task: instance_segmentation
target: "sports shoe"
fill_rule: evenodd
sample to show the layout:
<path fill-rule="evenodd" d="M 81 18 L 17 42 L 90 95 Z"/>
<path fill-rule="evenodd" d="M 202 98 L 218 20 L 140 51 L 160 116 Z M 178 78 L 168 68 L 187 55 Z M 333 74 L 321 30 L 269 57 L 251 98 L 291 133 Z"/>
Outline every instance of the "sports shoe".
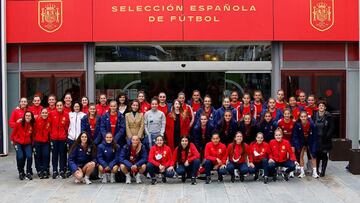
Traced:
<path fill-rule="evenodd" d="M 26 179 L 31 180 L 33 179 L 31 174 L 29 173 L 26 174 Z"/>
<path fill-rule="evenodd" d="M 303 172 L 301 172 L 298 176 L 298 178 L 304 178 L 305 177 L 305 173 Z"/>
<path fill-rule="evenodd" d="M 102 183 L 107 183 L 107 174 L 102 174 Z"/>
<path fill-rule="evenodd" d="M 126 184 L 130 184 L 131 182 L 131 177 L 129 173 L 125 175 L 126 177 L 126 181 L 125 182 Z"/>
<path fill-rule="evenodd" d="M 19 172 L 19 178 L 20 180 L 24 180 L 25 178 L 25 174 L 21 172 L 20 174 Z"/>
<path fill-rule="evenodd" d="M 165 174 L 163 177 L 162 175 L 162 182 L 164 183 L 168 182 L 167 181 Z"/>
<path fill-rule="evenodd" d="M 49 172 L 45 171 L 43 173 L 43 177 L 44 179 L 48 179 L 49 177 Z"/>
<path fill-rule="evenodd" d="M 316 170 L 317 169 L 313 170 L 312 177 L 316 179 L 320 177 L 319 176 L 316 171 Z"/>
<path fill-rule="evenodd" d="M 268 182 L 268 177 L 266 176 L 264 176 L 264 184 L 267 184 Z"/>
<path fill-rule="evenodd" d="M 60 177 L 63 179 L 66 179 L 66 175 L 62 170 L 60 173 Z"/>
<path fill-rule="evenodd" d="M 54 171 L 52 177 L 53 179 L 57 179 L 58 175 L 59 175 L 57 171 Z"/>
<path fill-rule="evenodd" d="M 254 176 L 254 181 L 258 180 L 259 176 L 258 173 L 255 173 Z"/>
<path fill-rule="evenodd" d="M 89 180 L 89 176 L 85 176 L 84 179 L 85 184 L 89 185 L 89 184 L 93 183 Z"/>
<path fill-rule="evenodd" d="M 244 182 L 244 175 L 242 173 L 240 176 L 240 181 L 243 182 Z"/>
<path fill-rule="evenodd" d="M 142 183 L 141 178 L 141 174 L 139 173 L 138 172 L 135 176 L 136 183 L 138 184 Z"/>
<path fill-rule="evenodd" d="M 235 169 L 234 172 L 235 178 L 239 178 L 240 177 L 238 171 L 238 169 Z"/>
<path fill-rule="evenodd" d="M 222 182 L 223 180 L 223 175 L 218 174 L 218 182 Z"/>
<path fill-rule="evenodd" d="M 115 174 L 114 173 L 110 173 L 109 177 L 110 176 L 109 180 L 110 178 L 110 183 L 115 183 Z"/>
<path fill-rule="evenodd" d="M 289 173 L 285 172 L 284 171 L 283 176 L 285 181 L 288 181 L 289 179 Z"/>
<path fill-rule="evenodd" d="M 211 177 L 210 176 L 206 176 L 206 182 L 204 183 L 208 184 L 211 183 Z"/>
<path fill-rule="evenodd" d="M 39 172 L 38 175 L 39 179 L 44 179 L 44 173 L 43 172 Z"/>
<path fill-rule="evenodd" d="M 191 179 L 191 185 L 196 185 L 196 179 L 197 178 L 193 177 Z"/>
<path fill-rule="evenodd" d="M 151 185 L 155 185 L 157 183 L 157 179 L 156 178 L 152 178 L 151 183 Z"/>
<path fill-rule="evenodd" d="M 235 175 L 231 174 L 231 182 L 234 183 L 235 181 Z"/>
<path fill-rule="evenodd" d="M 289 173 L 289 178 L 294 178 L 294 172 L 293 171 Z"/>
<path fill-rule="evenodd" d="M 185 183 L 186 181 L 186 175 L 183 175 L 181 178 L 182 183 Z"/>

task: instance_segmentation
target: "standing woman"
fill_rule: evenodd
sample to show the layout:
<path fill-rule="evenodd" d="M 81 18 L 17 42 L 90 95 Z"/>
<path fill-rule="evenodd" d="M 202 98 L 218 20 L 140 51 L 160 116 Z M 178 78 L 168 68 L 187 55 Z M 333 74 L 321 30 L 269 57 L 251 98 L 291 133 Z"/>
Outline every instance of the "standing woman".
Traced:
<path fill-rule="evenodd" d="M 241 132 L 237 132 L 232 143 L 228 145 L 227 150 L 228 160 L 226 168 L 229 173 L 230 173 L 231 177 L 231 182 L 235 182 L 235 174 L 234 172 L 237 168 L 240 173 L 240 181 L 243 182 L 244 180 L 244 175 L 248 173 L 249 171 L 248 165 L 249 159 L 249 148 L 247 144 L 243 141 L 243 136 Z"/>
<path fill-rule="evenodd" d="M 32 138 L 34 131 L 34 122 L 35 122 L 33 114 L 29 111 L 26 111 L 23 116 L 22 120 L 19 122 L 15 124 L 15 127 L 10 137 L 16 151 L 16 155 L 17 167 L 19 174 L 19 179 L 22 180 L 26 177 L 27 179 L 32 180 Z M 25 162 L 26 160 L 26 176 L 24 170 Z"/>
<path fill-rule="evenodd" d="M 32 106 L 29 107 L 28 110 L 33 113 L 35 120 L 39 115 L 40 117 L 41 111 L 44 108 L 41 105 L 41 97 L 37 95 L 36 95 L 33 97 Z"/>
<path fill-rule="evenodd" d="M 140 108 L 140 102 L 137 100 L 133 100 L 130 104 L 131 110 L 132 111 L 125 114 L 126 128 L 126 138 L 129 142 L 132 138 L 132 136 L 137 135 L 140 140 L 142 140 L 144 137 L 144 118 L 143 114 L 139 112 Z"/>
<path fill-rule="evenodd" d="M 274 139 L 274 132 L 276 128 L 276 123 L 273 119 L 270 112 L 266 112 L 258 125 L 257 124 L 258 131 L 262 133 L 263 139 L 266 141 L 264 142 L 268 142 L 273 139 Z"/>
<path fill-rule="evenodd" d="M 217 127 L 216 127 L 219 133 L 221 141 L 226 145 L 232 142 L 234 138 L 235 134 L 238 130 L 238 126 L 236 121 L 233 117 L 233 115 L 231 111 L 227 109 L 223 115 L 223 118 L 217 123 Z"/>
<path fill-rule="evenodd" d="M 211 171 L 213 170 L 217 170 L 218 176 L 218 181 L 221 182 L 223 181 L 223 177 L 226 173 L 226 169 L 227 151 L 226 146 L 222 143 L 220 141 L 220 137 L 219 133 L 214 132 L 211 138 L 211 142 L 207 143 L 205 149 L 205 164 L 204 162 L 206 177 L 206 184 L 209 184 L 211 181 Z"/>
<path fill-rule="evenodd" d="M 185 98 L 185 94 L 184 92 L 180 92 L 178 93 L 178 97 L 177 99 L 181 104 L 184 111 L 188 117 L 190 121 L 190 125 L 191 127 L 194 123 L 195 116 L 193 115 L 195 115 L 191 106 L 187 104 L 186 105 Z"/>
<path fill-rule="evenodd" d="M 164 113 L 164 115 L 168 115 L 168 114 L 171 110 L 171 105 L 167 103 L 167 98 L 165 93 L 164 92 L 160 92 L 158 95 L 159 103 L 158 109 Z"/>
<path fill-rule="evenodd" d="M 306 154 L 310 154 L 309 161 L 311 158 L 311 164 L 313 168 L 313 172 L 312 176 L 315 178 L 319 177 L 317 173 L 316 166 L 317 166 L 316 161 L 316 154 L 318 142 L 317 130 L 315 125 L 311 119 L 312 118 L 308 118 L 308 115 L 306 111 L 302 111 L 300 114 L 300 118 L 295 124 L 295 126 L 293 132 L 292 143 L 295 149 L 300 155 L 300 168 L 301 172 L 299 176 L 297 177 L 301 178 L 305 177 L 304 166 L 304 157 Z"/>
<path fill-rule="evenodd" d="M 102 183 L 107 183 L 109 180 L 111 184 L 115 182 L 115 175 L 117 172 L 119 168 L 119 155 L 120 146 L 116 143 L 114 138 L 111 132 L 107 132 L 105 135 L 105 142 L 104 142 L 98 146 L 97 155 L 97 160 L 99 164 L 99 168 L 98 166 L 100 176 L 102 176 Z"/>
<path fill-rule="evenodd" d="M 298 106 L 296 101 L 295 96 L 294 98 L 293 96 L 289 98 L 289 106 L 288 108 L 290 109 L 292 117 L 292 118 L 296 123 L 296 120 L 298 120 L 300 113 L 303 109 L 302 107 Z"/>
<path fill-rule="evenodd" d="M 249 93 L 244 93 L 243 98 L 242 97 L 243 102 L 236 108 L 237 112 L 237 121 L 238 121 L 242 120 L 243 116 L 247 114 L 250 114 L 255 120 L 257 114 L 256 109 L 253 104 L 252 102 L 251 104 L 251 98 Z"/>
<path fill-rule="evenodd" d="M 101 94 L 99 97 L 99 102 L 96 106 L 97 115 L 101 116 L 101 117 L 106 114 L 109 110 L 109 105 L 107 105 L 107 99 L 105 94 Z"/>
<path fill-rule="evenodd" d="M 137 98 L 140 103 L 140 112 L 144 114 L 146 114 L 144 113 L 151 109 L 151 105 L 146 101 L 146 96 L 144 91 L 139 91 L 137 97 Z"/>
<path fill-rule="evenodd" d="M 318 138 L 318 143 L 316 155 L 317 161 L 317 171 L 319 175 L 319 170 L 320 172 L 320 177 L 324 177 L 328 161 L 328 154 L 332 148 L 332 144 L 331 140 L 333 131 L 333 121 L 331 113 L 329 113 L 326 109 L 326 102 L 324 101 L 319 101 L 318 106 L 318 111 L 315 113 L 314 118 L 314 122 L 316 126 L 317 130 Z M 320 162 L 322 162 L 321 167 L 320 169 Z"/>
<path fill-rule="evenodd" d="M 74 104 L 73 102 L 71 113 L 70 111 L 69 116 L 70 124 L 68 130 L 68 137 L 67 141 L 68 145 L 68 149 L 70 149 L 73 143 L 75 142 L 82 131 L 81 130 L 81 120 L 86 114 L 82 112 L 82 107 L 81 103 L 77 102 L 75 102 Z"/>
<path fill-rule="evenodd" d="M 64 112 L 69 113 L 72 111 L 72 97 L 70 93 L 66 93 L 63 100 L 64 102 Z"/>
<path fill-rule="evenodd" d="M 287 104 L 285 100 L 284 91 L 281 89 L 277 91 L 277 97 L 276 101 L 275 108 L 281 110 L 282 113 L 283 111 L 287 106 Z"/>
<path fill-rule="evenodd" d="M 145 137 L 143 141 L 148 150 L 155 144 L 156 138 L 159 135 L 164 136 L 166 124 L 166 117 L 162 111 L 158 110 L 158 107 L 159 101 L 156 97 L 151 100 L 151 110 L 146 112 L 144 116 L 144 119 Z"/>
<path fill-rule="evenodd" d="M 119 92 L 121 93 L 117 96 L 116 100 L 118 104 L 119 113 L 120 111 L 124 116 L 128 111 L 128 100 L 126 94 L 123 92 Z"/>
<path fill-rule="evenodd" d="M 245 114 L 241 122 L 239 124 L 239 131 L 242 133 L 244 142 L 247 144 L 249 144 L 254 141 L 257 133 L 258 132 L 256 124 L 256 120 L 249 114 Z"/>
<path fill-rule="evenodd" d="M 297 102 L 298 106 L 303 107 L 301 108 L 305 108 L 307 105 L 306 97 L 306 93 L 303 91 L 302 90 L 299 94 L 299 98 L 298 96 L 299 101 Z"/>
<path fill-rule="evenodd" d="M 84 130 L 92 141 L 93 144 L 98 145 L 104 140 L 102 135 L 101 134 L 100 130 L 101 122 L 101 117 L 97 115 L 96 106 L 94 103 L 90 103 L 89 105 L 88 112 L 81 120 L 81 132 L 84 132 Z"/>
<path fill-rule="evenodd" d="M 310 118 L 312 118 L 315 113 L 316 113 L 318 109 L 316 105 L 315 95 L 314 97 L 314 95 L 309 95 L 308 97 L 307 104 L 308 104 L 305 108 L 305 110 Z"/>
<path fill-rule="evenodd" d="M 256 137 L 256 142 L 254 142 L 250 145 L 249 160 L 249 172 L 254 175 L 255 182 L 258 178 L 260 168 L 264 170 L 264 182 L 266 185 L 268 178 L 269 174 L 268 167 L 268 161 L 270 153 L 271 153 L 269 145 L 265 142 L 264 141 L 264 137 L 263 133 L 259 132 Z"/>
<path fill-rule="evenodd" d="M 49 114 L 47 109 L 43 108 L 39 117 L 35 119 L 35 125 L 34 146 L 35 168 L 36 168 L 38 175 L 40 179 L 45 179 L 49 178 L 49 174 L 48 173 L 49 169 L 50 149 L 49 139 L 51 127 L 50 124 Z"/>
<path fill-rule="evenodd" d="M 283 133 L 283 139 L 287 139 L 290 143 L 292 139 L 293 129 L 295 125 L 295 123 L 293 119 L 292 120 L 291 115 L 290 108 L 289 110 L 288 108 L 284 110 L 284 117 L 279 120 L 277 124 L 277 127 L 281 128 L 281 129 Z"/>
<path fill-rule="evenodd" d="M 64 112 L 64 106 L 62 101 L 56 101 L 56 111 L 51 114 L 50 118 L 51 128 L 50 135 L 52 154 L 52 163 L 53 175 L 53 179 L 56 179 L 59 174 L 58 169 L 60 169 L 60 176 L 64 179 L 66 178 L 65 174 L 66 156 L 66 149 L 67 145 L 66 143 L 68 130 L 70 122 L 68 113 Z"/>
<path fill-rule="evenodd" d="M 12 112 L 9 120 L 9 124 L 10 128 L 14 129 L 16 127 L 17 123 L 21 123 L 25 113 L 26 112 L 28 103 L 27 98 L 23 97 L 22 97 L 19 102 L 19 106 L 15 108 Z"/>
<path fill-rule="evenodd" d="M 89 179 L 90 176 L 94 170 L 96 165 L 96 146 L 92 143 L 91 139 L 87 133 L 88 132 L 82 132 L 78 137 L 75 142 L 72 146 L 69 152 L 69 156 L 68 161 L 69 168 L 75 179 L 75 183 L 79 183 L 84 181 L 87 185 L 92 183 Z"/>
<path fill-rule="evenodd" d="M 233 90 L 230 95 L 231 105 L 232 107 L 236 109 L 239 105 L 240 107 L 241 102 L 239 100 L 239 95 L 238 91 L 234 90 Z"/>
<path fill-rule="evenodd" d="M 165 131 L 167 143 L 171 150 L 175 149 L 174 148 L 180 144 L 181 137 L 190 135 L 189 134 L 190 126 L 190 122 L 189 118 L 186 113 L 183 109 L 181 104 L 179 100 L 174 100 L 171 112 L 167 115 L 166 122 L 166 129 Z"/>
<path fill-rule="evenodd" d="M 153 185 L 157 183 L 157 181 L 155 175 L 157 173 L 162 174 L 162 182 L 166 184 L 166 177 L 173 177 L 175 173 L 174 172 L 173 162 L 172 158 L 172 154 L 171 150 L 168 146 L 164 144 L 164 140 L 163 136 L 159 135 L 156 138 L 156 145 L 152 146 L 150 150 L 148 159 L 147 168 L 152 180 L 151 183 Z"/>
<path fill-rule="evenodd" d="M 278 109 L 275 107 L 276 103 L 275 99 L 271 98 L 268 99 L 268 104 L 267 109 L 263 109 L 262 115 L 261 117 L 266 113 L 264 112 L 269 111 L 271 113 L 274 120 L 276 122 L 281 118 L 282 118 L 283 114 L 282 116 L 282 111 L 279 109 Z"/>
<path fill-rule="evenodd" d="M 264 103 L 263 96 L 261 90 L 255 90 L 254 93 L 253 97 L 254 99 L 253 104 L 256 110 L 256 120 L 259 121 L 260 121 L 261 117 L 261 113 L 262 113 L 265 108 L 266 110 L 266 104 Z"/>
<path fill-rule="evenodd" d="M 197 111 L 201 108 L 202 104 L 202 102 L 201 95 L 199 90 L 193 90 L 192 94 L 192 98 L 190 99 L 188 103 L 192 109 L 193 111 L 194 116 L 196 116 Z"/>
<path fill-rule="evenodd" d="M 223 118 L 225 111 L 229 110 L 232 114 L 232 118 L 236 121 L 237 115 L 237 110 L 233 107 L 230 104 L 230 99 L 228 97 L 224 97 L 222 103 L 222 107 L 216 110 L 214 121 L 214 124 L 216 124 Z"/>
<path fill-rule="evenodd" d="M 86 114 L 88 114 L 89 105 L 89 101 L 88 97 L 84 96 L 83 96 L 81 100 L 82 108 L 82 112 Z"/>
<path fill-rule="evenodd" d="M 200 155 L 196 148 L 194 144 L 190 142 L 188 137 L 182 137 L 181 140 L 180 144 L 176 147 L 173 154 L 173 158 L 175 169 L 177 174 L 182 177 L 182 182 L 184 183 L 189 176 L 191 179 L 191 184 L 194 185 L 196 184 L 196 178 L 200 165 Z"/>
<path fill-rule="evenodd" d="M 200 151 L 201 161 L 203 160 L 205 147 L 206 144 L 211 141 L 211 136 L 214 130 L 214 126 L 212 124 L 208 119 L 207 115 L 204 113 L 201 114 L 199 122 L 196 123 L 192 132 L 192 138 L 194 141 L 194 143 L 198 150 Z"/>
<path fill-rule="evenodd" d="M 109 111 L 105 113 L 105 114 L 101 119 L 101 125 L 100 130 L 103 137 L 104 139 L 106 135 L 106 134 L 111 133 L 113 136 L 113 138 L 118 145 L 121 146 L 126 143 L 125 142 L 125 119 L 123 115 L 118 111 L 117 102 L 113 99 L 110 103 Z"/>
<path fill-rule="evenodd" d="M 49 115 L 50 116 L 52 112 L 56 111 L 56 105 L 57 99 L 55 95 L 54 94 L 50 94 L 48 97 L 48 106 L 47 108 Z"/>
<path fill-rule="evenodd" d="M 205 95 L 203 105 L 197 112 L 195 117 L 194 124 L 195 125 L 199 122 L 201 115 L 205 114 L 207 117 L 209 121 L 213 126 L 214 124 L 214 119 L 216 111 L 214 107 L 212 105 L 212 101 L 210 96 L 209 95 Z"/>
<path fill-rule="evenodd" d="M 120 166 L 121 171 L 125 174 L 126 178 L 126 184 L 130 184 L 131 182 L 131 175 L 135 176 L 136 182 L 138 184 L 142 182 L 141 179 L 141 175 L 142 173 L 143 175 L 146 170 L 146 164 L 148 157 L 147 151 L 145 146 L 141 143 L 140 137 L 135 134 L 131 137 L 131 141 L 122 148 L 119 156 Z"/>

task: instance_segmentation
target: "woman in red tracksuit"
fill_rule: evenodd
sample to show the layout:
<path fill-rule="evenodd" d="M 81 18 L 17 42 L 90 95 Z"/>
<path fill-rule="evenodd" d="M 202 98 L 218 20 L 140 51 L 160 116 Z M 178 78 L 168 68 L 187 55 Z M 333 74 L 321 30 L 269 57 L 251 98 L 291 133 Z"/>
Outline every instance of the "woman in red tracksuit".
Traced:
<path fill-rule="evenodd" d="M 22 120 L 25 112 L 27 109 L 27 107 L 28 103 L 27 98 L 23 97 L 24 98 L 21 98 L 19 102 L 19 106 L 14 109 L 11 115 L 9 120 L 9 124 L 10 128 L 14 129 L 15 128 L 17 123 L 21 123 Z"/>
<path fill-rule="evenodd" d="M 269 155 L 269 176 L 272 176 L 275 182 L 277 177 L 276 172 L 276 168 L 280 166 L 282 167 L 286 167 L 287 168 L 283 175 L 285 180 L 288 181 L 289 177 L 289 173 L 295 170 L 296 165 L 298 165 L 295 154 L 289 141 L 283 139 L 283 134 L 282 130 L 280 128 L 276 129 L 274 134 L 275 138 L 275 139 L 271 140 L 269 144 L 271 152 Z M 264 177 L 265 181 L 267 182 L 268 177 Z"/>
<path fill-rule="evenodd" d="M 299 94 L 299 98 L 298 96 L 299 101 L 297 103 L 299 107 L 304 108 L 307 106 L 306 95 L 307 94 L 303 91 L 302 90 Z"/>
<path fill-rule="evenodd" d="M 236 109 L 239 105 L 240 107 L 241 101 L 239 101 L 239 95 L 238 91 L 235 90 L 231 92 L 230 97 L 231 106 Z"/>
<path fill-rule="evenodd" d="M 190 99 L 188 103 L 192 109 L 194 114 L 194 116 L 196 116 L 196 112 L 201 108 L 203 103 L 201 97 L 200 91 L 198 90 L 193 90 L 192 94 L 192 98 Z"/>
<path fill-rule="evenodd" d="M 290 109 L 285 109 L 284 112 L 284 117 L 280 119 L 277 123 L 277 127 L 281 128 L 283 132 L 283 138 L 291 142 L 293 131 L 293 130 L 295 123 L 293 119 L 291 117 L 291 113 Z"/>
<path fill-rule="evenodd" d="M 162 182 L 166 184 L 166 177 L 172 177 L 175 175 L 174 170 L 171 150 L 168 146 L 164 144 L 164 138 L 160 135 L 156 137 L 156 145 L 152 146 L 150 150 L 148 159 L 147 168 L 152 180 L 151 183 L 153 185 L 157 183 L 156 179 L 155 174 L 158 173 L 162 174 Z"/>
<path fill-rule="evenodd" d="M 159 102 L 158 109 L 159 110 L 163 112 L 165 114 L 163 115 L 168 115 L 168 112 L 169 114 L 171 108 L 170 104 L 167 103 L 167 97 L 165 93 L 164 92 L 160 92 L 158 95 Z"/>
<path fill-rule="evenodd" d="M 23 116 L 22 120 L 21 121 L 16 123 L 13 131 L 10 138 L 14 146 L 16 151 L 16 155 L 17 167 L 19 174 L 19 179 L 22 180 L 26 177 L 27 179 L 32 180 L 32 138 L 34 131 L 34 122 L 35 122 L 33 114 L 29 111 L 26 111 Z M 26 176 L 24 170 L 25 162 L 26 160 Z"/>
<path fill-rule="evenodd" d="M 244 115 L 248 114 L 251 115 L 252 118 L 256 119 L 256 115 L 257 115 L 256 109 L 252 103 L 251 102 L 251 97 L 249 93 L 244 93 L 242 100 L 243 102 L 236 108 L 237 112 L 237 121 L 241 121 L 243 119 Z"/>
<path fill-rule="evenodd" d="M 58 169 L 60 169 L 60 175 L 64 180 L 66 177 L 65 173 L 66 161 L 66 152 L 67 146 L 66 142 L 67 138 L 67 134 L 70 122 L 68 113 L 64 112 L 64 106 L 62 101 L 56 102 L 56 109 L 58 110 L 52 113 L 50 119 L 51 127 L 50 136 L 52 153 L 52 157 L 53 179 L 56 179 L 59 174 Z M 58 168 L 58 163 L 60 166 Z"/>
<path fill-rule="evenodd" d="M 283 111 L 287 106 L 287 104 L 285 100 L 284 91 L 281 89 L 277 91 L 277 96 L 275 108 L 278 109 L 282 110 L 281 111 L 282 113 Z"/>
<path fill-rule="evenodd" d="M 316 100 L 314 95 L 309 95 L 307 100 L 307 104 L 309 104 L 305 107 L 305 111 L 307 112 L 309 118 L 312 118 L 314 114 L 318 111 L 318 109 L 316 105 Z"/>
<path fill-rule="evenodd" d="M 195 119 L 193 110 L 191 106 L 187 104 L 186 104 L 185 100 L 186 102 L 185 94 L 184 92 L 180 92 L 179 91 L 177 100 L 180 101 L 181 104 L 184 111 L 187 115 L 190 121 L 190 126 L 193 126 L 194 122 Z"/>
<path fill-rule="evenodd" d="M 180 142 L 180 138 L 183 136 L 188 136 L 189 134 L 190 126 L 190 122 L 189 118 L 186 113 L 182 108 L 180 101 L 176 100 L 173 103 L 171 112 L 167 115 L 166 122 L 166 128 L 165 132 L 168 146 L 173 150 L 176 146 L 178 146 Z"/>
<path fill-rule="evenodd" d="M 50 150 L 50 142 L 49 142 L 51 126 L 48 110 L 45 108 L 43 108 L 39 117 L 37 119 L 36 117 L 35 125 L 34 146 L 35 167 L 37 171 L 38 175 L 40 179 L 45 179 L 49 178 L 49 172 Z"/>
<path fill-rule="evenodd" d="M 253 97 L 254 99 L 253 103 L 256 113 L 256 120 L 259 121 L 260 121 L 261 117 L 261 114 L 266 107 L 266 104 L 264 102 L 263 95 L 261 90 L 255 90 L 254 93 Z"/>
<path fill-rule="evenodd" d="M 47 108 L 49 115 L 50 116 L 52 112 L 56 111 L 56 105 L 57 99 L 55 95 L 54 94 L 50 94 L 48 97 L 48 106 Z"/>
<path fill-rule="evenodd" d="M 259 132 L 256 137 L 256 141 L 254 142 L 250 145 L 249 156 L 249 173 L 254 174 L 254 178 L 255 182 L 258 178 L 258 174 L 260 168 L 264 170 L 264 177 L 268 177 L 269 173 L 268 168 L 268 163 L 270 152 L 270 146 L 265 142 L 264 141 L 264 137 L 263 133 Z M 266 185 L 267 182 L 267 178 L 263 180 Z"/>
<path fill-rule="evenodd" d="M 299 117 L 300 113 L 303 109 L 302 107 L 298 106 L 296 101 L 295 96 L 294 98 L 293 96 L 289 98 L 289 104 L 288 108 L 291 112 L 292 118 L 295 122 Z"/>
<path fill-rule="evenodd" d="M 137 98 L 140 103 L 140 113 L 146 114 L 144 113 L 151 109 L 151 105 L 146 101 L 146 96 L 144 91 L 139 91 L 137 97 Z"/>
<path fill-rule="evenodd" d="M 236 132 L 233 142 L 228 145 L 227 150 L 228 159 L 226 167 L 227 170 L 231 176 L 231 182 L 235 182 L 235 174 L 234 172 L 237 168 L 240 174 L 240 181 L 243 182 L 244 180 L 244 175 L 248 173 L 249 171 L 248 165 L 249 157 L 249 147 L 243 140 L 243 136 L 241 132 Z"/>
<path fill-rule="evenodd" d="M 223 181 L 223 176 L 227 173 L 226 169 L 227 151 L 226 146 L 222 143 L 220 141 L 220 137 L 219 133 L 214 132 L 211 138 L 211 142 L 207 143 L 205 149 L 205 162 L 204 164 L 206 176 L 206 184 L 209 184 L 211 181 L 211 172 L 213 169 L 217 170 L 218 174 L 218 181 L 221 182 Z"/>
<path fill-rule="evenodd" d="M 72 97 L 71 93 L 66 93 L 63 100 L 64 102 L 64 109 L 63 107 L 64 112 L 68 113 L 72 112 Z"/>
<path fill-rule="evenodd" d="M 88 97 L 84 96 L 83 96 L 81 100 L 82 108 L 82 112 L 86 114 L 88 114 L 89 105 L 89 101 Z"/>
<path fill-rule="evenodd" d="M 32 100 L 33 105 L 28 108 L 29 111 L 33 113 L 35 119 L 37 119 L 38 115 L 39 117 L 41 113 L 43 107 L 41 105 L 41 100 L 40 96 L 36 95 L 33 98 L 33 102 Z"/>
<path fill-rule="evenodd" d="M 196 178 L 200 165 L 200 154 L 193 143 L 190 143 L 188 137 L 182 137 L 181 139 L 181 143 L 177 146 L 173 153 L 173 160 L 176 172 L 178 175 L 182 176 L 182 181 L 183 183 L 187 180 L 185 179 L 191 177 L 191 184 L 194 185 L 196 184 Z"/>
<path fill-rule="evenodd" d="M 101 94 L 99 97 L 99 102 L 96 106 L 97 115 L 101 116 L 100 117 L 106 114 L 109 110 L 109 105 L 107 103 L 107 99 L 105 94 Z"/>

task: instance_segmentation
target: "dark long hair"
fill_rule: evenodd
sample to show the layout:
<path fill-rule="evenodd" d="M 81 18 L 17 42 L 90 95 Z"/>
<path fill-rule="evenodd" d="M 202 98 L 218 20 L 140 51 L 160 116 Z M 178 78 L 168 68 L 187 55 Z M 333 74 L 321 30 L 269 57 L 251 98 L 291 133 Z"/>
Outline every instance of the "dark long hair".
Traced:
<path fill-rule="evenodd" d="M 111 143 L 110 144 L 112 145 L 112 149 L 115 151 L 119 150 L 118 149 L 118 146 L 115 141 L 114 136 L 111 132 L 107 132 L 105 135 L 105 139 L 106 139 L 106 135 L 111 134 L 113 139 Z M 106 144 L 106 141 L 105 142 Z"/>
<path fill-rule="evenodd" d="M 35 120 L 34 115 L 32 112 L 28 111 L 26 111 L 23 116 L 22 119 L 21 123 L 22 127 L 24 127 L 26 122 L 25 119 L 26 114 L 29 113 L 31 114 L 31 118 L 30 125 L 32 127 L 34 127 Z"/>
<path fill-rule="evenodd" d="M 93 157 L 96 153 L 96 146 L 94 145 L 93 144 L 92 140 L 86 131 L 82 131 L 84 132 L 81 132 L 77 139 L 76 139 L 74 143 L 71 147 L 69 151 L 69 154 L 73 152 L 78 146 L 81 146 L 81 136 L 84 134 L 86 134 L 87 138 L 87 143 L 86 150 L 90 147 L 91 147 L 92 155 Z"/>
<path fill-rule="evenodd" d="M 188 144 L 185 149 L 184 150 L 183 148 L 181 144 L 181 140 L 178 146 L 177 153 L 177 161 L 178 163 L 182 163 L 182 152 L 183 150 L 185 151 L 185 160 L 187 160 L 189 152 L 190 144 L 191 144 L 189 138 L 185 136 L 184 136 L 179 140 L 186 139 L 188 140 Z"/>
<path fill-rule="evenodd" d="M 242 138 L 243 137 L 242 133 L 240 131 L 236 132 L 232 143 L 232 147 L 230 151 L 228 156 L 230 160 L 231 158 L 234 154 L 235 148 L 237 144 L 235 139 L 237 134 L 241 134 Z M 241 145 L 241 156 L 243 157 L 246 153 L 244 140 L 242 140 Z"/>
<path fill-rule="evenodd" d="M 187 117 L 187 113 L 183 108 L 181 102 L 177 99 L 176 98 L 173 102 L 170 114 L 170 116 L 175 122 L 176 118 L 175 107 L 175 102 L 179 102 L 180 106 L 179 111 L 181 118 L 184 119 Z"/>
<path fill-rule="evenodd" d="M 228 109 L 228 110 L 225 111 L 223 117 L 221 119 L 220 133 L 223 133 L 225 129 L 226 125 L 225 116 L 226 113 L 230 113 L 232 117 L 230 121 L 230 125 L 233 118 L 234 120 L 232 113 L 232 111 Z"/>
<path fill-rule="evenodd" d="M 127 106 L 128 109 L 128 98 L 126 94 L 124 93 L 126 92 L 121 92 L 117 95 L 116 100 L 117 104 L 118 102 L 118 108 L 120 106 L 120 102 L 119 100 L 123 95 L 125 98 L 124 104 Z"/>

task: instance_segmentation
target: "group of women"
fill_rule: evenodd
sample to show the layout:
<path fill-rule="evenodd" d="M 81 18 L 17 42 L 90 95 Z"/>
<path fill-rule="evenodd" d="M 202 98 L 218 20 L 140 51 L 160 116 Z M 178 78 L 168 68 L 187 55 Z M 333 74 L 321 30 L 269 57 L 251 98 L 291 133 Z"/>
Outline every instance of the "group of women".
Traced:
<path fill-rule="evenodd" d="M 63 101 L 58 101 L 54 95 L 48 96 L 48 108 L 40 106 L 41 97 L 37 96 L 33 98 L 32 105 L 28 107 L 27 98 L 21 98 L 18 106 L 12 113 L 9 124 L 12 129 L 11 139 L 16 151 L 17 166 L 20 180 L 32 178 L 32 154 L 35 158 L 35 167 L 40 179 L 49 178 L 50 152 L 52 153 L 52 178 L 66 178 L 72 174 L 77 182 L 91 183 L 90 176 L 96 172 L 103 182 L 115 182 L 116 173 L 124 174 L 126 183 L 136 182 L 141 183 L 141 174 L 149 176 L 153 185 L 157 183 L 157 173 L 165 183 L 167 177 L 180 176 L 183 183 L 189 178 L 194 185 L 199 175 L 204 174 L 207 185 L 211 180 L 211 171 L 217 171 L 219 181 L 223 181 L 223 175 L 229 174 L 233 183 L 237 177 L 242 181 L 249 174 L 254 174 L 254 180 L 259 179 L 259 170 L 266 184 L 270 177 L 276 182 L 278 169 L 282 169 L 282 175 L 287 182 L 298 164 L 299 168 L 299 178 L 305 177 L 304 162 L 305 155 L 311 161 L 313 178 L 325 175 L 333 127 L 331 114 L 326 111 L 326 101 L 315 102 L 315 97 L 302 92 L 297 97 L 290 97 L 289 102 L 285 102 L 283 89 L 278 91 L 276 99 L 270 98 L 265 102 L 260 90 L 254 91 L 252 101 L 250 93 L 244 93 L 240 102 L 238 92 L 233 91 L 229 97 L 224 97 L 220 108 L 216 109 L 212 106 L 211 97 L 207 95 L 202 98 L 198 90 L 194 90 L 191 99 L 186 102 L 185 95 L 182 91 L 171 104 L 167 103 L 166 93 L 162 92 L 147 103 L 144 91 L 139 91 L 137 98 L 128 103 L 126 95 L 122 93 L 114 100 L 108 102 L 105 94 L 99 95 L 99 104 L 89 103 L 88 97 L 82 97 L 81 102 L 73 101 L 70 93 L 65 95 Z M 26 162 L 26 173 L 24 169 Z"/>

